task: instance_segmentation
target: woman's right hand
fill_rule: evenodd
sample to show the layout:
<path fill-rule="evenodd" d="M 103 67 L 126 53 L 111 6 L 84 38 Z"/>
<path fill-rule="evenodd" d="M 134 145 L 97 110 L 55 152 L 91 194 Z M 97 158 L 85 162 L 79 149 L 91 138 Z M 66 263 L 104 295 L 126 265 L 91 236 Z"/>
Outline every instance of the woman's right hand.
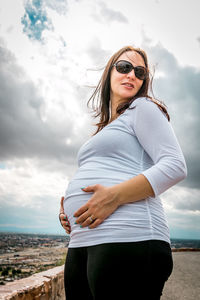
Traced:
<path fill-rule="evenodd" d="M 64 212 L 64 208 L 63 201 L 64 203 L 64 198 L 62 195 L 60 205 L 60 211 L 59 216 L 60 222 L 62 226 L 68 235 L 69 234 L 71 233 L 71 227 L 67 217 L 65 213 Z"/>

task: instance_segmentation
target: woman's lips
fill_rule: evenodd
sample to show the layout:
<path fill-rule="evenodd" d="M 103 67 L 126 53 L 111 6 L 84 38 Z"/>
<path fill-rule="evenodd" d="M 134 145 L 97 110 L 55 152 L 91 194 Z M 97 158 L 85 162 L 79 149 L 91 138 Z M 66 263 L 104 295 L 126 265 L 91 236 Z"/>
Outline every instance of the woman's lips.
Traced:
<path fill-rule="evenodd" d="M 123 83 L 122 85 L 128 89 L 133 89 L 134 87 L 134 85 L 130 83 Z"/>

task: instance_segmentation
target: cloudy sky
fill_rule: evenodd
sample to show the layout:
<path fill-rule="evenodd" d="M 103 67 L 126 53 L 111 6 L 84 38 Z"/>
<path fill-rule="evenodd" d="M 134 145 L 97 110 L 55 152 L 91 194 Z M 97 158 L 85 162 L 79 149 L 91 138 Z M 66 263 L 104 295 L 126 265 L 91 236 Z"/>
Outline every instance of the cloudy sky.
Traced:
<path fill-rule="evenodd" d="M 200 238 L 200 153 L 199 149 L 200 123 L 200 25 L 199 17 L 200 5 L 199 0 L 142 0 L 138 1 L 128 0 L 121 1 L 111 0 L 106 1 L 96 0 L 0 0 L 0 231 L 6 231 L 65 234 L 64 230 L 59 226 L 58 215 L 60 198 L 64 194 L 70 179 L 77 169 L 76 155 L 80 147 L 93 133 L 98 120 L 93 118 L 92 110 L 87 107 L 87 102 L 93 90 L 91 86 L 96 84 L 109 57 L 120 48 L 126 45 L 131 45 L 143 48 L 148 54 L 151 70 L 155 70 L 154 88 L 155 96 L 165 102 L 171 117 L 171 122 L 185 156 L 188 168 L 188 178 L 161 195 L 165 209 L 172 237 L 185 238 Z"/>

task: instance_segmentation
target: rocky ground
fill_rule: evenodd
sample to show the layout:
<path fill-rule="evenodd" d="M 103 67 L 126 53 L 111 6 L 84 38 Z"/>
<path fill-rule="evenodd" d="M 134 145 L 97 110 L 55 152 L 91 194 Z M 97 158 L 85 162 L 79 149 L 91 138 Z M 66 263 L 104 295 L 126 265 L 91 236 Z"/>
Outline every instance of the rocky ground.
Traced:
<path fill-rule="evenodd" d="M 166 283 L 163 291 L 162 300 L 195 300 L 200 299 L 200 252 L 173 252 L 173 256 L 174 266 L 173 271 L 170 277 Z"/>

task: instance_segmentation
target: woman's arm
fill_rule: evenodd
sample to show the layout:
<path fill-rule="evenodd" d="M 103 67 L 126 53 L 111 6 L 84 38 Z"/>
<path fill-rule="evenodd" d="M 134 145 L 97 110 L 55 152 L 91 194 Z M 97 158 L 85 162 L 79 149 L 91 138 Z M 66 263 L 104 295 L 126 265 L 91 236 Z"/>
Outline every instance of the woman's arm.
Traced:
<path fill-rule="evenodd" d="M 145 98 L 138 98 L 136 104 L 134 115 L 130 122 L 131 127 L 138 139 L 144 150 L 150 157 L 155 165 L 141 172 L 148 180 L 151 185 L 156 197 L 183 179 L 187 176 L 187 166 L 181 149 L 170 122 L 169 123 L 163 112 L 161 112 L 157 105 L 151 101 Z"/>
<path fill-rule="evenodd" d="M 159 195 L 169 188 L 185 178 L 187 175 L 187 169 L 184 157 L 173 129 L 167 119 L 157 106 L 157 105 L 150 101 L 143 98 L 138 98 L 133 117 L 130 121 L 130 126 L 135 133 L 140 143 L 148 155 L 150 156 L 154 163 L 154 165 L 148 169 L 143 171 L 141 174 L 129 180 L 112 187 L 118 195 L 118 200 L 120 204 L 137 201 L 149 197 L 154 197 Z"/>

